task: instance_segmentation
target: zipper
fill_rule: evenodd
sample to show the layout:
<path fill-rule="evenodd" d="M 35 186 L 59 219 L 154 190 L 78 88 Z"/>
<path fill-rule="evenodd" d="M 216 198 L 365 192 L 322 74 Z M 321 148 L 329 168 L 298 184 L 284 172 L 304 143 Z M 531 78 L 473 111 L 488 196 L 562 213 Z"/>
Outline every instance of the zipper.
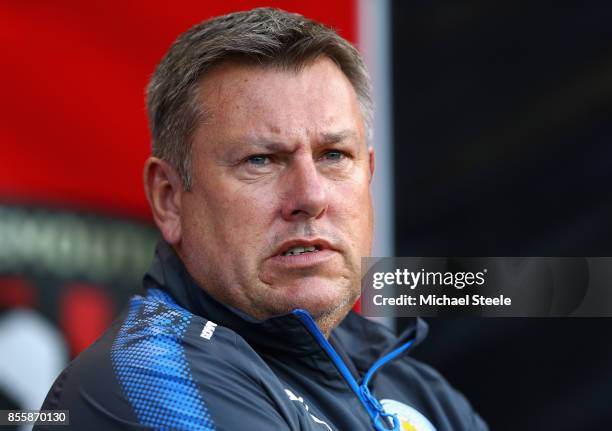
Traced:
<path fill-rule="evenodd" d="M 383 366 L 390 361 L 396 358 L 408 349 L 413 344 L 414 340 L 409 341 L 398 348 L 378 359 L 367 372 L 360 385 L 357 383 L 344 362 L 320 330 L 307 310 L 297 309 L 292 312 L 303 324 L 328 355 L 368 413 L 374 427 L 378 431 L 401 431 L 399 420 L 396 415 L 387 413 L 381 404 L 370 392 L 368 385 L 373 375 Z M 393 428 L 388 428 L 387 418 L 393 422 Z"/>

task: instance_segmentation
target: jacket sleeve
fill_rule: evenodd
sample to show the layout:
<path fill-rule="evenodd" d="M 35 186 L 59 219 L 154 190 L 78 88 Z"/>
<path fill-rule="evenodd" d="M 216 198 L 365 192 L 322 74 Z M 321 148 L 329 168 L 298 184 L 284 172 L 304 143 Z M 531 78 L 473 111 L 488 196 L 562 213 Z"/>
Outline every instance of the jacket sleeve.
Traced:
<path fill-rule="evenodd" d="M 169 332 L 142 331 L 139 327 L 121 342 L 121 331 L 111 331 L 73 361 L 58 378 L 49 392 L 42 408 L 49 410 L 69 410 L 70 425 L 61 429 L 94 431 L 123 430 L 155 430 L 162 429 L 200 431 L 249 429 L 254 430 L 299 430 L 295 413 L 290 410 L 276 391 L 271 391 L 263 376 L 252 370 L 252 366 L 259 358 L 251 357 L 248 351 L 237 343 L 237 338 L 233 332 L 219 328 L 210 341 L 200 338 L 201 326 L 198 322 L 191 330 L 192 324 L 180 338 Z M 35 431 L 52 431 L 58 427 L 36 426 Z"/>
<path fill-rule="evenodd" d="M 112 342 L 112 335 L 107 333 L 103 337 L 73 360 L 63 372 L 57 378 L 49 391 L 40 410 L 68 410 L 69 425 L 60 427 L 49 425 L 38 425 L 33 427 L 34 431 L 79 430 L 86 429 L 92 431 L 99 431 L 120 429 L 129 431 L 146 430 L 153 429 L 141 423 L 125 397 L 122 389 L 117 380 L 110 361 L 110 356 L 107 348 Z"/>

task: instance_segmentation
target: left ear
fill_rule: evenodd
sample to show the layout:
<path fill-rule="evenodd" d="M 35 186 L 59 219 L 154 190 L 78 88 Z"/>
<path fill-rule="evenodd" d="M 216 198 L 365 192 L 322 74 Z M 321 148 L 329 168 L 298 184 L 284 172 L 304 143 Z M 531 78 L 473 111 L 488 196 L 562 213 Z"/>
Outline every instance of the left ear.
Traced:
<path fill-rule="evenodd" d="M 144 173 L 144 181 L 145 191 L 151 207 L 154 220 L 158 227 L 164 239 L 172 245 L 178 244 L 181 240 L 182 235 L 181 210 L 181 205 L 183 193 L 183 184 L 177 171 L 167 162 L 155 157 L 149 157 L 145 164 Z"/>
<path fill-rule="evenodd" d="M 369 164 L 369 170 L 370 174 L 369 181 L 371 183 L 374 174 L 375 166 L 375 155 L 374 150 L 372 146 L 368 146 Z"/>

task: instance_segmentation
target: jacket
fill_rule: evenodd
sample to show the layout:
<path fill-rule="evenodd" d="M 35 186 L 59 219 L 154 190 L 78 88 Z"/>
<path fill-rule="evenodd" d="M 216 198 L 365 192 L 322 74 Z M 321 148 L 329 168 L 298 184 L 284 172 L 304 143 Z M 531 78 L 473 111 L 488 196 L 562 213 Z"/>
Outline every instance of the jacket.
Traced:
<path fill-rule="evenodd" d="M 426 336 L 427 325 L 418 318 L 398 338 L 386 327 L 351 312 L 326 340 L 307 311 L 299 310 L 263 321 L 257 321 L 215 300 L 194 282 L 169 244 L 160 242 L 152 266 L 145 276 L 143 294 L 132 297 L 127 308 L 96 342 L 72 361 L 53 384 L 42 407 L 46 410 L 69 409 L 70 426 L 61 429 L 84 430 L 217 430 L 352 431 L 389 429 L 419 431 L 480 431 L 488 428 L 462 395 L 456 391 L 433 369 L 411 358 L 407 353 Z M 35 430 L 54 429 L 36 425 Z"/>

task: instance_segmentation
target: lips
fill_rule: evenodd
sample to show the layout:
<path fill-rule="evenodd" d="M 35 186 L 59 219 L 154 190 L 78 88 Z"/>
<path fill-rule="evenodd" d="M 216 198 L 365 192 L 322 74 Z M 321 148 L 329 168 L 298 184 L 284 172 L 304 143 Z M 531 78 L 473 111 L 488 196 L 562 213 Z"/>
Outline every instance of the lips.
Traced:
<path fill-rule="evenodd" d="M 301 239 L 288 240 L 281 244 L 267 260 L 269 265 L 279 271 L 291 271 L 301 269 L 313 269 L 332 262 L 338 256 L 338 251 L 331 243 L 326 240 L 321 238 Z"/>
<path fill-rule="evenodd" d="M 283 253 L 283 256 L 291 256 L 300 255 L 305 253 L 309 253 L 319 251 L 319 246 L 307 246 L 305 247 L 301 246 L 297 246 L 291 248 Z"/>
<path fill-rule="evenodd" d="M 313 239 L 292 239 L 281 244 L 274 252 L 273 256 L 297 256 L 309 253 L 315 253 L 327 250 L 332 250 L 334 249 L 328 241 L 320 238 L 315 238 Z"/>

